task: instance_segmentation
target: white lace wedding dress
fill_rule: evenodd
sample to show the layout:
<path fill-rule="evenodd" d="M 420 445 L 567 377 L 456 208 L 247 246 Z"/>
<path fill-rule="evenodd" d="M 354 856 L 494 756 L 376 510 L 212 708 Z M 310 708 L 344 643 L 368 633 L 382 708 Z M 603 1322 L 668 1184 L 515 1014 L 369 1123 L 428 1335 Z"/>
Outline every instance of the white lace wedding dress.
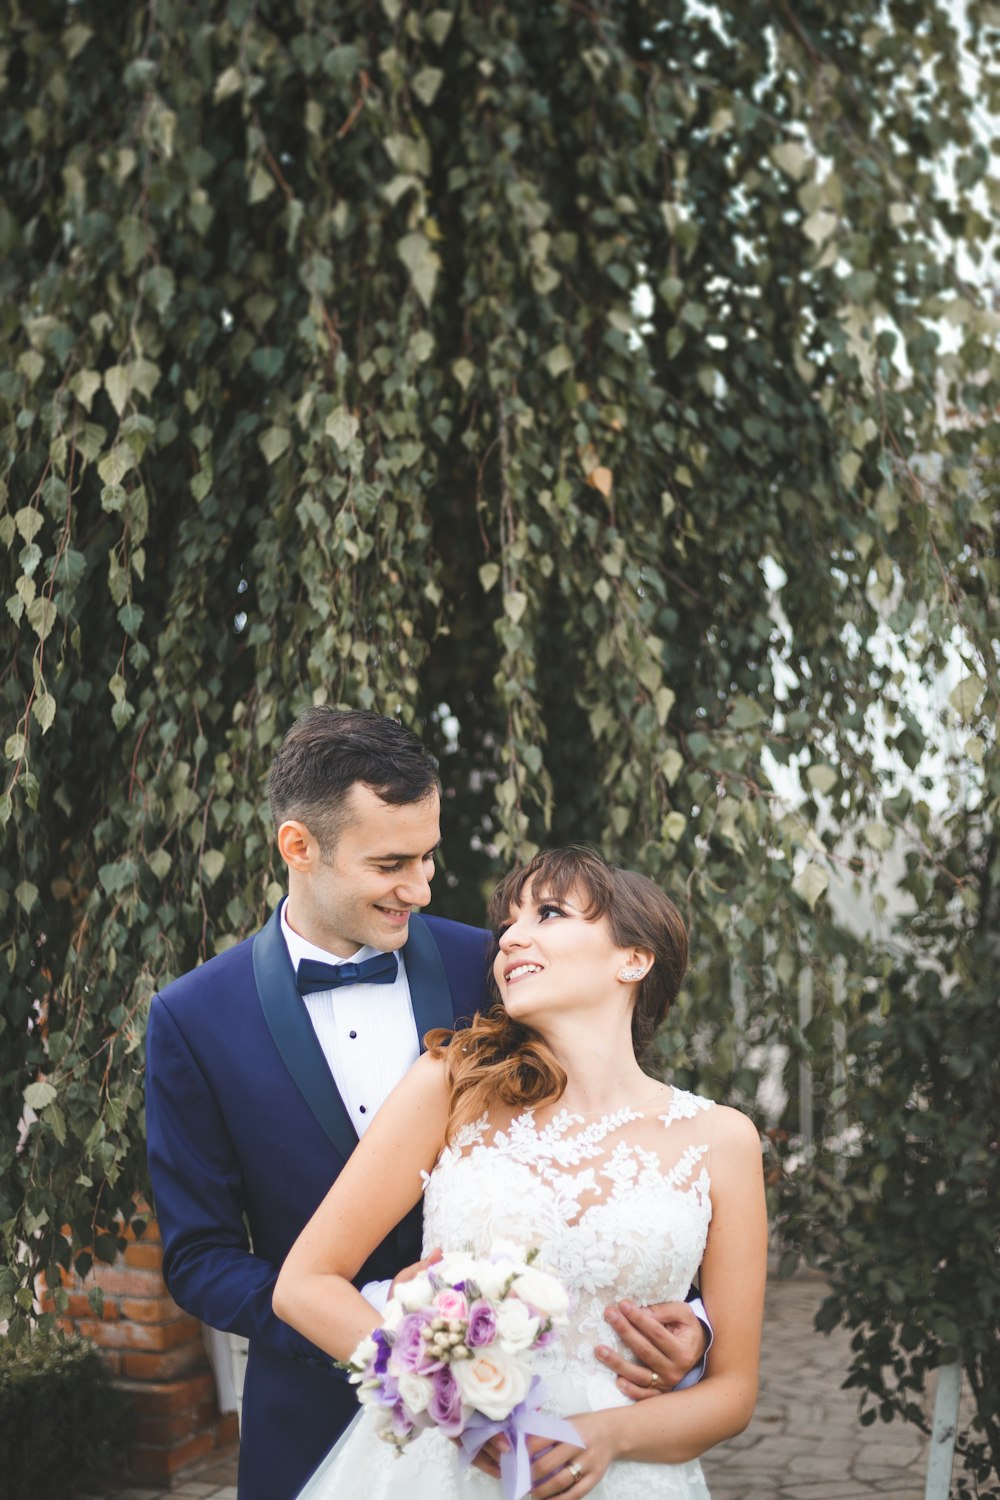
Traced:
<path fill-rule="evenodd" d="M 683 1299 L 701 1262 L 711 1215 L 709 1179 L 713 1105 L 706 1099 L 674 1089 L 663 1112 L 644 1114 L 629 1108 L 591 1122 L 565 1111 L 537 1130 L 529 1109 L 498 1130 L 485 1119 L 463 1129 L 443 1153 L 425 1185 L 424 1246 L 486 1254 L 499 1239 L 539 1248 L 539 1261 L 561 1278 L 573 1296 L 570 1324 L 554 1345 L 538 1354 L 536 1368 L 549 1390 L 545 1408 L 561 1416 L 629 1404 L 592 1351 L 596 1343 L 616 1344 L 602 1313 L 609 1303 L 627 1298 L 643 1303 Z M 306 1485 L 298 1500 L 501 1500 L 500 1482 L 473 1469 L 459 1471 L 454 1444 L 435 1430 L 424 1431 L 398 1455 L 362 1414 L 355 1420 Z M 710 1500 L 698 1461 L 671 1466 L 623 1461 L 613 1464 L 592 1494 L 595 1500 Z"/>

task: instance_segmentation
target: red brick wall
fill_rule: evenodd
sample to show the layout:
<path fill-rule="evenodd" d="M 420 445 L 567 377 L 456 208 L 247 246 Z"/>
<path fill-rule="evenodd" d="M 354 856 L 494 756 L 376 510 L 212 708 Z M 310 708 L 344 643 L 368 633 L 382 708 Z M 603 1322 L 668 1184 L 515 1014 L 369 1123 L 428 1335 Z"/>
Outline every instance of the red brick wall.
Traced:
<path fill-rule="evenodd" d="M 165 1483 L 193 1462 L 237 1442 L 237 1415 L 219 1413 L 200 1323 L 176 1307 L 162 1279 L 162 1246 L 155 1221 L 151 1219 L 141 1240 L 130 1239 L 124 1253 L 113 1265 L 97 1265 L 84 1282 L 74 1276 L 63 1277 L 70 1302 L 60 1324 L 93 1342 L 101 1350 L 119 1385 L 131 1395 L 137 1422 L 128 1455 L 129 1472 L 138 1482 Z M 91 1307 L 86 1291 L 97 1285 L 104 1293 L 103 1312 L 99 1318 Z M 42 1298 L 51 1311 L 51 1300 L 46 1292 Z"/>

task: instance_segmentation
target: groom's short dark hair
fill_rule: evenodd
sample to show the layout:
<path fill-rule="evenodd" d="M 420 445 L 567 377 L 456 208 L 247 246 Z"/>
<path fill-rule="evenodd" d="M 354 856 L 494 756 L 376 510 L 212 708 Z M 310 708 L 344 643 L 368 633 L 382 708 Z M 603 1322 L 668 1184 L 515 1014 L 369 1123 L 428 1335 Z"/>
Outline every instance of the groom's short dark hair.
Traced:
<path fill-rule="evenodd" d="M 332 850 L 344 821 L 344 799 L 352 786 L 359 782 L 374 791 L 382 800 L 395 806 L 418 801 L 440 788 L 436 760 L 413 732 L 397 721 L 366 710 L 344 710 L 319 705 L 303 712 L 290 727 L 272 764 L 268 780 L 269 805 L 275 829 L 291 818 L 305 823 L 325 854 Z"/>

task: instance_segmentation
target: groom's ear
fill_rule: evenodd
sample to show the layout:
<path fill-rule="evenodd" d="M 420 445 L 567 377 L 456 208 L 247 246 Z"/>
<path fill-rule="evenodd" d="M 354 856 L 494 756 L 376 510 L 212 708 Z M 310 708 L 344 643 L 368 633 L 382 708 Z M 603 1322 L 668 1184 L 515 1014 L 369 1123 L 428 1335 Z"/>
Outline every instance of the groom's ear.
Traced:
<path fill-rule="evenodd" d="M 285 820 L 278 829 L 277 840 L 278 849 L 282 859 L 289 868 L 300 872 L 308 870 L 314 862 L 316 845 L 305 824 L 296 820 Z"/>

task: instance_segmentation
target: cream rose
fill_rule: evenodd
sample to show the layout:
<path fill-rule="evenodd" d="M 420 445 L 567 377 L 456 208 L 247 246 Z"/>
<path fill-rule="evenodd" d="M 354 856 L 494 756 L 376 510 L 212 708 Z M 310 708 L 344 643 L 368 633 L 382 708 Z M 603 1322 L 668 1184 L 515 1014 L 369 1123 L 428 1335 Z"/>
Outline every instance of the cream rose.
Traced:
<path fill-rule="evenodd" d="M 494 1421 L 502 1421 L 527 1394 L 531 1381 L 530 1373 L 516 1357 L 495 1345 L 467 1360 L 452 1363 L 451 1369 L 463 1401 Z"/>
<path fill-rule="evenodd" d="M 513 1298 L 507 1298 L 498 1306 L 496 1314 L 497 1336 L 505 1352 L 514 1353 L 529 1348 L 537 1335 L 540 1324 L 539 1320 L 524 1303 Z"/>
<path fill-rule="evenodd" d="M 556 1278 L 532 1266 L 519 1273 L 512 1286 L 512 1292 L 541 1315 L 559 1321 L 567 1316 L 569 1303 L 566 1291 Z"/>

